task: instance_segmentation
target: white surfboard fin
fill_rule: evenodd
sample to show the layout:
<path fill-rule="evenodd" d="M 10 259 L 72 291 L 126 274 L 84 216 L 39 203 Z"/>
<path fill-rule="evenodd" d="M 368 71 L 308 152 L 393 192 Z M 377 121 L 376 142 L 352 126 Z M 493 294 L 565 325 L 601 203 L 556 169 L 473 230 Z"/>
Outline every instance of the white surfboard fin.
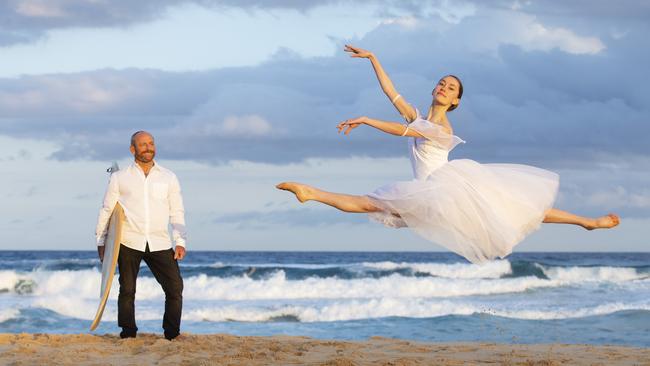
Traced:
<path fill-rule="evenodd" d="M 115 161 L 113 161 L 112 166 L 106 170 L 107 172 L 111 174 L 119 170 L 119 166 L 117 162 Z"/>

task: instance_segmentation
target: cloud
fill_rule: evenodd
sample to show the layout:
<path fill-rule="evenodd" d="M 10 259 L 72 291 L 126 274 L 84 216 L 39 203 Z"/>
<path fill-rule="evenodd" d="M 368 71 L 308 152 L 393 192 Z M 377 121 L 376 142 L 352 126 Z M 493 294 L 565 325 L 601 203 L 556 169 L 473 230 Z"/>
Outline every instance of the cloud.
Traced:
<path fill-rule="evenodd" d="M 107 2 L 103 1 L 45 0 L 10 0 L 0 3 L 0 45 L 10 45 L 18 43 L 34 41 L 43 38 L 48 30 L 55 29 L 78 27 L 102 27 L 130 25 L 140 21 L 151 20 L 164 12 L 169 3 L 161 2 L 158 6 L 157 2 L 148 0 L 133 2 L 120 0 Z"/>
<path fill-rule="evenodd" d="M 17 151 L 15 150 L 9 155 L 4 156 L 0 156 L 0 161 L 28 161 L 32 159 L 32 153 L 29 151 L 25 149 L 18 149 Z"/>
<path fill-rule="evenodd" d="M 598 37 L 582 37 L 575 34 L 571 31 L 563 28 L 547 28 L 536 22 L 532 22 L 524 32 L 520 33 L 521 39 L 517 40 L 516 44 L 526 50 L 542 50 L 547 51 L 556 48 L 572 54 L 597 54 L 606 48 L 603 43 Z"/>
<path fill-rule="evenodd" d="M 238 230 L 251 229 L 259 229 L 290 225 L 291 226 L 306 227 L 325 226 L 341 224 L 350 225 L 361 225 L 370 223 L 368 219 L 367 215 L 360 215 L 346 214 L 334 209 L 295 209 L 291 210 L 253 211 L 234 213 L 217 216 L 213 219 L 213 223 L 222 224 L 235 225 Z"/>
<path fill-rule="evenodd" d="M 381 22 L 382 24 L 389 25 L 395 24 L 405 28 L 414 28 L 419 25 L 419 22 L 417 18 L 413 16 L 400 16 L 402 17 L 398 17 L 386 19 Z"/>
<path fill-rule="evenodd" d="M 311 1 L 277 0 L 270 1 L 258 0 L 140 0 L 136 1 L 124 0 L 98 1 L 76 0 L 8 0 L 0 3 L 0 46 L 8 46 L 40 40 L 47 36 L 47 32 L 56 29 L 127 27 L 155 20 L 165 16 L 171 9 L 191 5 L 203 7 L 212 11 L 221 11 L 229 9 L 242 9 L 251 13 L 258 11 L 290 10 L 304 12 L 321 7 L 339 4 L 349 4 L 348 0 L 325 0 Z M 353 5 L 375 5 L 381 8 L 421 8 L 417 3 L 403 3 L 399 1 L 387 0 L 378 2 L 371 0 L 356 0 Z M 444 11 L 453 20 L 455 12 Z M 445 4 L 446 0 L 437 3 Z"/>
<path fill-rule="evenodd" d="M 38 117 L 58 115 L 96 115 L 111 111 L 116 112 L 117 107 L 123 111 L 136 103 L 145 100 L 155 86 L 155 77 L 148 76 L 146 71 L 142 72 L 134 79 L 134 71 L 116 72 L 108 70 L 94 72 L 64 75 L 45 75 L 27 76 L 16 79 L 5 79 L 0 82 L 0 106 L 3 117 Z M 147 83 L 140 82 L 144 77 L 149 79 Z"/>
<path fill-rule="evenodd" d="M 561 193 L 556 207 L 587 216 L 599 216 L 612 212 L 616 213 L 626 218 L 637 217 L 645 218 L 650 217 L 650 192 L 648 188 L 650 181 L 647 172 L 650 167 L 650 158 L 646 157 L 638 159 L 622 159 L 618 162 L 607 165 L 603 164 L 599 167 L 576 167 L 565 169 L 559 169 L 561 185 Z"/>
<path fill-rule="evenodd" d="M 244 135 L 248 134 L 258 136 L 262 136 L 266 135 L 272 131 L 272 128 L 268 121 L 257 115 L 246 115 L 241 117 L 233 116 L 227 116 L 221 125 L 221 130 L 217 130 L 216 132 L 232 136 Z"/>
<path fill-rule="evenodd" d="M 380 91 L 367 61 L 348 58 L 342 51 L 330 57 L 301 58 L 286 49 L 267 62 L 255 67 L 238 67 L 196 72 L 167 72 L 140 69 L 102 70 L 72 74 L 26 76 L 15 79 L 0 79 L 0 133 L 16 137 L 32 137 L 57 143 L 60 149 L 52 156 L 58 159 L 113 159 L 129 155 L 124 146 L 132 132 L 141 129 L 151 130 L 158 140 L 160 157 L 204 161 L 218 164 L 236 159 L 281 164 L 313 158 L 343 158 L 351 156 L 390 157 L 406 156 L 405 140 L 381 134 L 368 127 L 356 130 L 349 138 L 337 135 L 333 126 L 343 119 L 363 115 L 400 122 L 400 117 Z M 376 53 L 404 98 L 424 111 L 430 102 L 429 92 L 436 78 L 450 71 L 462 78 L 466 89 L 460 108 L 449 115 L 456 133 L 469 142 L 452 151 L 453 158 L 466 157 L 485 162 L 509 162 L 528 163 L 550 168 L 605 164 L 648 154 L 646 139 L 650 132 L 647 122 L 650 106 L 645 97 L 650 93 L 647 66 L 650 50 L 640 48 L 649 29 L 647 24 L 628 24 L 628 35 L 619 39 L 607 38 L 607 47 L 595 53 L 588 40 L 603 37 L 596 21 L 578 37 L 571 21 L 547 26 L 538 16 L 508 9 L 478 7 L 462 16 L 457 23 L 447 22 L 438 14 L 417 18 L 416 28 L 393 23 L 380 24 L 361 39 L 351 41 Z M 531 23 L 547 30 L 537 41 L 521 41 Z"/>
<path fill-rule="evenodd" d="M 551 4 L 538 1 L 516 1 L 519 10 L 537 14 L 546 17 L 566 17 L 592 19 L 600 21 L 607 19 L 613 19 L 633 21 L 647 19 L 650 15 L 650 5 L 648 2 L 631 0 L 618 2 L 615 7 L 607 0 L 575 0 L 567 2 L 559 2 Z M 511 1 L 503 1 L 502 4 L 506 6 L 514 3 Z"/>
<path fill-rule="evenodd" d="M 248 114 L 238 115 L 232 114 L 226 115 L 219 121 L 214 118 L 221 114 L 221 97 L 212 98 L 212 99 L 200 106 L 186 119 L 173 128 L 179 135 L 193 135 L 199 137 L 238 137 L 242 138 L 268 136 L 271 135 L 280 135 L 286 132 L 281 130 L 275 129 L 268 120 L 258 114 Z"/>
<path fill-rule="evenodd" d="M 478 16 L 464 18 L 461 26 L 481 31 L 477 33 L 462 32 L 458 35 L 462 41 L 478 45 L 486 52 L 495 54 L 501 45 L 515 45 L 526 51 L 549 51 L 557 49 L 570 54 L 598 54 L 607 47 L 598 36 L 577 34 L 575 30 L 571 29 L 572 25 L 558 26 L 544 24 L 535 14 L 529 14 L 523 11 L 501 10 L 483 7 L 479 12 Z M 585 31 L 593 34 L 593 28 Z"/>
<path fill-rule="evenodd" d="M 635 192 L 631 192 L 624 187 L 618 186 L 611 190 L 601 190 L 591 193 L 587 198 L 586 203 L 595 206 L 602 206 L 616 208 L 626 207 L 639 208 L 643 208 L 647 209 L 650 208 L 650 190 L 646 189 Z"/>
<path fill-rule="evenodd" d="M 25 0 L 16 4 L 14 9 L 17 15 L 28 17 L 41 18 L 59 18 L 64 17 L 68 14 L 62 9 L 62 4 L 58 4 L 55 2 L 39 0 Z"/>

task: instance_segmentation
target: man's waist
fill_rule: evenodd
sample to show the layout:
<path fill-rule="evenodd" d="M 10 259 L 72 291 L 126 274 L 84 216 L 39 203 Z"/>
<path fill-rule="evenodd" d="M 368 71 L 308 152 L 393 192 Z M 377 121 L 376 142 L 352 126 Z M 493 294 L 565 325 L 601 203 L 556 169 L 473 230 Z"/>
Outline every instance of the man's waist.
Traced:
<path fill-rule="evenodd" d="M 145 252 L 147 248 L 153 252 L 171 249 L 172 247 L 171 243 L 159 242 L 154 240 L 154 241 L 143 239 L 139 239 L 133 240 L 133 238 L 124 238 L 121 240 L 121 244 L 132 249 L 140 251 Z"/>
<path fill-rule="evenodd" d="M 122 232 L 122 237 L 126 237 L 145 238 L 159 241 L 161 240 L 166 241 L 170 241 L 171 239 L 167 230 L 151 230 L 147 232 L 136 230 L 130 230 L 125 227 Z"/>

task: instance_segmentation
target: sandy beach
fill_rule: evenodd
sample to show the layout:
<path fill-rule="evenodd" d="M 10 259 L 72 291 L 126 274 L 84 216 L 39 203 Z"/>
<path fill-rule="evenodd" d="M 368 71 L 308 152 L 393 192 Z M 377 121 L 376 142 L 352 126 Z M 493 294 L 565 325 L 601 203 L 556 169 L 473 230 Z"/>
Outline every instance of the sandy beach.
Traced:
<path fill-rule="evenodd" d="M 0 334 L 0 365 L 35 365 L 39 364 L 58 365 L 283 365 L 459 365 L 473 364 L 535 365 L 650 365 L 650 349 L 614 346 L 568 345 L 559 344 L 537 345 L 521 345 L 478 343 L 424 343 L 376 337 L 360 342 L 321 340 L 306 337 L 284 336 L 262 337 L 244 337 L 221 334 L 207 335 L 195 335 L 183 334 L 182 339 L 169 342 L 158 335 L 142 334 L 136 339 L 121 340 L 116 335 L 100 335 Z"/>

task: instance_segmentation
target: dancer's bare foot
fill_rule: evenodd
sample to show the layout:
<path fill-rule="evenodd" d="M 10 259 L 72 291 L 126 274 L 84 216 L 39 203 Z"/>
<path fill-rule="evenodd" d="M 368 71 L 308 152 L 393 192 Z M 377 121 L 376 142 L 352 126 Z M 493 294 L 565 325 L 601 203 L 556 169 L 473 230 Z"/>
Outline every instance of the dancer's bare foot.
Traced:
<path fill-rule="evenodd" d="M 289 191 L 295 194 L 297 199 L 302 203 L 309 200 L 313 198 L 313 188 L 307 185 L 299 183 L 293 182 L 284 182 L 277 185 L 276 184 L 276 188 Z"/>
<path fill-rule="evenodd" d="M 611 214 L 594 219 L 590 224 L 583 226 L 587 229 L 590 230 L 602 228 L 611 228 L 617 226 L 620 222 L 620 218 L 615 214 L 609 213 Z"/>

